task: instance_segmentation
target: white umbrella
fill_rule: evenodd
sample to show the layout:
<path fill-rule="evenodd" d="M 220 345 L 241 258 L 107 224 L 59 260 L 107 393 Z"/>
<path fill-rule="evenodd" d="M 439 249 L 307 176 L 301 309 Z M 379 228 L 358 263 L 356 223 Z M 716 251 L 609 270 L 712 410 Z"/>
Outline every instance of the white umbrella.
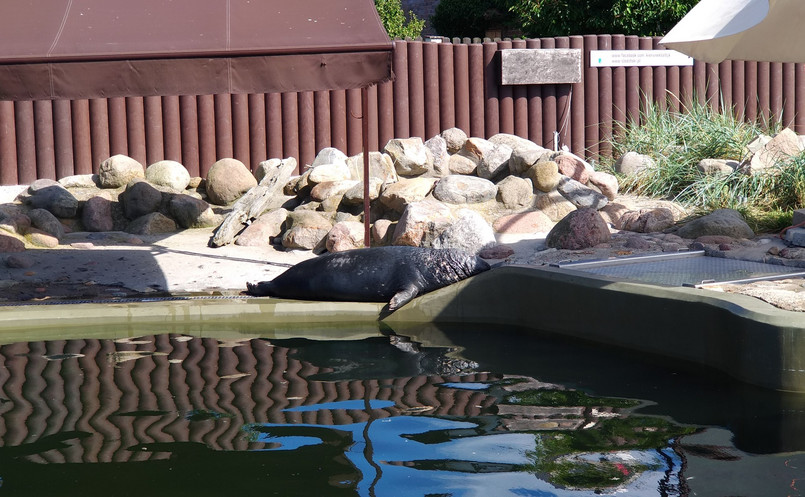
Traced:
<path fill-rule="evenodd" d="M 702 0 L 661 40 L 660 44 L 706 62 L 717 63 L 726 59 L 805 63 L 805 0 Z"/>

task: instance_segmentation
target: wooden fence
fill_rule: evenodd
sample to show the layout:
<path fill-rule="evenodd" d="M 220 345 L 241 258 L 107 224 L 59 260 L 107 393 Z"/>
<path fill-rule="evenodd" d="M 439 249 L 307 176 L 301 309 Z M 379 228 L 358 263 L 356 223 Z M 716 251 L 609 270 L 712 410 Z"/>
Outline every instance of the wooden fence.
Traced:
<path fill-rule="evenodd" d="M 548 147 L 554 147 L 556 131 L 559 143 L 592 160 L 612 154 L 611 136 L 618 125 L 637 118 L 646 98 L 677 111 L 695 98 L 719 110 L 731 109 L 744 120 L 777 120 L 805 134 L 805 73 L 802 64 L 727 61 L 720 64 L 695 63 L 693 67 L 590 67 L 589 50 L 659 50 L 658 38 L 613 35 L 589 35 L 565 37 L 476 43 L 457 40 L 449 42 L 396 41 L 394 51 L 395 81 L 369 88 L 368 137 L 371 150 L 381 149 L 390 138 L 416 136 L 428 139 L 446 128 L 459 127 L 472 136 L 489 137 L 499 132 L 516 134 Z M 272 94 L 135 97 L 67 101 L 0 101 L 0 184 L 26 184 L 38 179 L 96 172 L 101 161 L 114 154 L 127 154 L 146 165 L 165 159 L 180 161 L 193 176 L 205 176 L 210 166 L 220 158 L 235 157 L 252 168 L 267 158 L 296 156 L 301 165 L 310 164 L 319 150 L 330 145 L 354 156 L 362 148 L 361 90 Z M 498 50 L 508 48 L 576 48 L 584 50 L 581 84 L 501 86 Z"/>

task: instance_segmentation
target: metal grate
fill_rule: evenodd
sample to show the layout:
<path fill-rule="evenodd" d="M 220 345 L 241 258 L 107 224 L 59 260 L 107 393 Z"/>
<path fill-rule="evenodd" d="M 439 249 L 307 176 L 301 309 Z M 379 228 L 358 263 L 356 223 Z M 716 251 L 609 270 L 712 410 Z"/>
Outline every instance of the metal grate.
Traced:
<path fill-rule="evenodd" d="M 784 266 L 756 262 L 705 256 L 704 250 L 680 253 L 662 254 L 593 261 L 558 263 L 551 266 L 566 269 L 570 269 L 623 280 L 669 286 L 697 286 L 709 283 L 745 283 L 756 281 L 805 276 L 804 272 Z"/>

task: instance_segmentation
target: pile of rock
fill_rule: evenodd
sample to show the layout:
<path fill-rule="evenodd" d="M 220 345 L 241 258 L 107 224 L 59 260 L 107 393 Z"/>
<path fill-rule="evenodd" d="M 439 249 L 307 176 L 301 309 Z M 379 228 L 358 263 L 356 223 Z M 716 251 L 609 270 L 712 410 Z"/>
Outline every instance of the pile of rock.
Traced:
<path fill-rule="evenodd" d="M 642 208 L 620 202 L 616 176 L 598 170 L 568 151 L 552 151 L 512 134 L 499 134 L 487 139 L 468 137 L 461 129 L 451 128 L 424 142 L 420 138 L 391 139 L 381 152 L 371 152 L 369 188 L 373 244 L 457 248 L 473 252 L 487 250 L 490 257 L 501 258 L 507 252 L 496 244 L 496 235 L 547 233 L 548 247 L 576 250 L 599 245 L 610 240 L 611 228 L 649 234 L 669 229 L 686 213 L 672 204 Z M 56 246 L 66 230 L 81 231 L 122 231 L 136 235 L 166 233 L 186 228 L 217 227 L 221 236 L 210 242 L 215 246 L 233 242 L 242 245 L 280 244 L 289 249 L 340 251 L 363 246 L 363 155 L 349 157 L 332 147 L 323 149 L 300 176 L 290 177 L 297 164 L 291 159 L 272 159 L 260 163 L 253 173 L 236 159 L 223 159 L 213 164 L 206 178 L 191 178 L 184 167 L 175 161 L 161 161 L 145 167 L 130 157 L 117 155 L 101 163 L 99 174 L 35 181 L 13 204 L 0 205 L 1 251 L 23 250 L 25 245 Z"/>
<path fill-rule="evenodd" d="M 618 181 L 614 175 L 597 171 L 582 159 L 566 151 L 551 151 L 523 138 L 508 134 L 499 134 L 487 139 L 468 137 L 461 129 L 451 128 L 424 142 L 420 138 L 391 139 L 382 151 L 370 154 L 370 187 L 372 243 L 376 245 L 402 245 L 458 248 L 475 252 L 495 246 L 496 233 L 551 233 L 548 237 L 549 246 L 577 249 L 607 241 L 610 232 L 608 223 L 619 228 L 628 217 L 630 230 L 659 230 L 670 227 L 683 213 L 667 208 L 654 208 L 636 212 L 614 201 L 618 193 Z M 283 205 L 247 222 L 234 243 L 250 245 L 279 242 L 286 248 L 337 251 L 363 246 L 364 228 L 362 222 L 363 188 L 363 155 L 349 157 L 334 148 L 323 149 L 301 176 L 291 179 L 284 188 Z M 268 162 L 260 164 L 264 177 L 272 166 Z M 570 238 L 563 235 L 567 225 L 575 235 Z"/>

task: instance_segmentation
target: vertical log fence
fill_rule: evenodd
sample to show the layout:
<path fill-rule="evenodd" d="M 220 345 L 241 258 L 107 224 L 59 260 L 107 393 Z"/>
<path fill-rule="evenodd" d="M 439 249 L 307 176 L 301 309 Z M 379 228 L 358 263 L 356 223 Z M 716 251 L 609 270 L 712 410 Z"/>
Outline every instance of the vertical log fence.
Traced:
<path fill-rule="evenodd" d="M 471 136 L 487 138 L 497 133 L 513 133 L 550 148 L 557 142 L 594 161 L 612 154 L 613 129 L 631 122 L 640 122 L 640 111 L 649 100 L 672 111 L 682 111 L 695 100 L 722 112 L 731 109 L 739 118 L 763 123 L 778 122 L 805 134 L 805 69 L 804 65 L 732 60 L 710 65 L 696 60 L 692 67 L 590 67 L 590 50 L 662 50 L 657 38 L 616 35 L 579 36 L 473 43 L 468 39 L 449 42 L 395 41 L 393 60 L 395 80 L 370 89 L 367 113 L 370 150 L 380 150 L 390 138 L 431 137 L 448 128 L 459 127 Z M 126 154 L 146 165 L 165 159 L 181 162 L 193 176 L 205 176 L 211 165 L 220 158 L 235 157 L 252 169 L 266 158 L 295 156 L 304 168 L 323 147 L 335 147 L 352 156 L 362 151 L 361 94 L 359 89 L 275 94 L 132 97 L 65 101 L 0 101 L 0 184 L 26 184 L 40 178 L 58 179 L 70 175 L 96 173 L 100 162 L 111 155 Z M 499 50 L 509 48 L 571 48 L 583 50 L 582 82 L 571 84 L 505 86 L 500 83 Z"/>

